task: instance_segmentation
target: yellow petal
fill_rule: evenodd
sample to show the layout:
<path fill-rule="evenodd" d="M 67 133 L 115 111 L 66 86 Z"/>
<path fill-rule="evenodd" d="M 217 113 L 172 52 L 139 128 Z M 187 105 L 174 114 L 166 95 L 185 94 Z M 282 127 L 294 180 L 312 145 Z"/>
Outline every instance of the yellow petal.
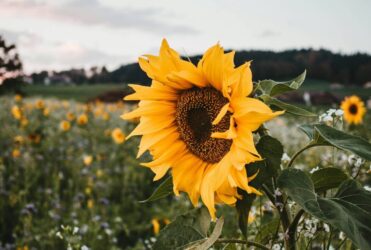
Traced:
<path fill-rule="evenodd" d="M 163 117 L 155 116 L 150 116 L 152 117 L 146 116 L 148 117 L 142 117 L 138 126 L 128 135 L 127 139 L 128 139 L 133 136 L 138 135 L 150 134 L 166 128 L 172 126 L 170 125 L 176 126 L 172 123 L 176 120 L 174 116 L 161 116 Z"/>
<path fill-rule="evenodd" d="M 177 100 L 178 97 L 176 92 L 172 89 L 166 86 L 164 86 L 148 87 L 139 85 L 129 84 L 129 86 L 133 88 L 135 91 L 135 93 L 127 96 L 123 99 L 126 100 L 148 100 L 173 101 Z"/>
<path fill-rule="evenodd" d="M 212 123 L 212 125 L 217 125 L 222 119 L 228 111 L 229 107 L 229 103 L 228 103 L 224 105 L 221 109 L 217 116 Z"/>
<path fill-rule="evenodd" d="M 206 51 L 203 57 L 200 62 L 201 63 L 203 72 L 205 77 L 211 85 L 215 88 L 220 91 L 222 91 L 223 87 L 224 73 L 224 51 L 222 47 L 218 44 L 217 44 Z"/>

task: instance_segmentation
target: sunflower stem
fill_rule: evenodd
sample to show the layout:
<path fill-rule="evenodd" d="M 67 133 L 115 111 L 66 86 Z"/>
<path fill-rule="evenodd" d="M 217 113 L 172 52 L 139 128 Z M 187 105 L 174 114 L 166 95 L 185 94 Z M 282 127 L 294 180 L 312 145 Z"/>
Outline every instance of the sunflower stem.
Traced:
<path fill-rule="evenodd" d="M 297 157 L 304 151 L 312 147 L 318 146 L 320 145 L 315 143 L 311 143 L 307 145 L 302 148 L 293 155 L 289 163 L 288 164 L 287 168 L 290 168 Z"/>

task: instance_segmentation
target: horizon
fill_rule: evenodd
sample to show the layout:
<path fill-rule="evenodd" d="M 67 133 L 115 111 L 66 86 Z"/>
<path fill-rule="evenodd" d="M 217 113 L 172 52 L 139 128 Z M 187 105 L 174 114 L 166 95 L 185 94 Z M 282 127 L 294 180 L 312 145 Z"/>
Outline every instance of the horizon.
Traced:
<path fill-rule="evenodd" d="M 367 10 L 371 9 L 371 1 L 359 0 L 354 4 L 347 1 L 327 2 L 316 1 L 299 3 L 293 0 L 260 2 L 244 1 L 229 2 L 225 0 L 196 2 L 198 1 L 176 2 L 165 0 L 153 2 L 141 1 L 134 2 L 110 0 L 106 1 L 92 0 L 62 0 L 57 3 L 50 0 L 0 0 L 0 33 L 8 42 L 15 43 L 24 65 L 24 73 L 38 72 L 42 70 L 67 70 L 73 68 L 89 68 L 93 66 L 105 66 L 111 70 L 130 63 L 136 62 L 138 57 L 144 54 L 157 54 L 161 43 L 162 38 L 166 37 L 171 46 L 185 56 L 200 55 L 218 41 L 228 50 L 242 51 L 260 50 L 276 52 L 299 49 L 323 49 L 343 55 L 349 55 L 358 53 L 371 55 L 371 34 L 367 33 L 369 23 Z M 276 9 L 280 9 L 279 19 L 276 13 Z"/>

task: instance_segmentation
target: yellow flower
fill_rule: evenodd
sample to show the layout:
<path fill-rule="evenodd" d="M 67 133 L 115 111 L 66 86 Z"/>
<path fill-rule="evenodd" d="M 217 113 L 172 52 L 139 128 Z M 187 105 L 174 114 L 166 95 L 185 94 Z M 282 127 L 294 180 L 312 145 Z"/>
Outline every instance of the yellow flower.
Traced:
<path fill-rule="evenodd" d="M 23 117 L 22 117 L 20 122 L 22 127 L 26 127 L 27 126 L 29 122 L 27 118 Z"/>
<path fill-rule="evenodd" d="M 15 158 L 16 158 L 20 157 L 21 153 L 19 149 L 13 149 L 12 153 L 12 157 Z"/>
<path fill-rule="evenodd" d="M 344 112 L 344 117 L 345 121 L 351 124 L 358 124 L 362 123 L 363 118 L 366 112 L 366 109 L 363 102 L 362 101 L 358 96 L 352 95 L 354 96 L 347 97 L 343 100 L 341 104 L 341 108 Z"/>
<path fill-rule="evenodd" d="M 120 128 L 116 128 L 112 131 L 111 135 L 113 139 L 116 144 L 122 144 L 125 140 L 125 136 L 121 129 Z"/>
<path fill-rule="evenodd" d="M 153 231 L 156 236 L 159 232 L 160 230 L 160 224 L 158 220 L 156 219 L 152 219 L 151 222 L 153 227 Z"/>
<path fill-rule="evenodd" d="M 17 106 L 13 106 L 11 112 L 14 118 L 18 120 L 20 120 L 22 117 L 22 112 L 21 108 Z"/>
<path fill-rule="evenodd" d="M 64 120 L 60 122 L 60 129 L 65 132 L 69 130 L 70 130 L 71 126 L 70 122 L 65 120 Z"/>
<path fill-rule="evenodd" d="M 92 192 L 91 188 L 90 187 L 86 187 L 85 189 L 85 193 L 86 195 L 90 195 Z"/>
<path fill-rule="evenodd" d="M 96 176 L 99 178 L 103 176 L 104 172 L 102 170 L 98 169 L 96 172 Z"/>
<path fill-rule="evenodd" d="M 94 201 L 91 199 L 90 198 L 87 202 L 87 206 L 90 210 L 91 209 L 94 207 Z"/>
<path fill-rule="evenodd" d="M 22 97 L 22 96 L 18 94 L 14 96 L 15 103 L 16 102 L 21 102 L 23 98 Z"/>
<path fill-rule="evenodd" d="M 93 160 L 93 156 L 89 155 L 84 155 L 83 157 L 83 161 L 86 166 L 90 166 L 92 164 Z"/>
<path fill-rule="evenodd" d="M 103 120 L 107 121 L 111 118 L 110 117 L 109 113 L 105 112 L 102 114 L 102 116 Z"/>
<path fill-rule="evenodd" d="M 39 144 L 41 140 L 41 135 L 39 134 L 31 134 L 28 136 L 30 141 L 35 144 Z"/>
<path fill-rule="evenodd" d="M 22 136 L 18 135 L 14 137 L 14 143 L 19 144 L 23 144 L 24 142 L 24 138 Z"/>
<path fill-rule="evenodd" d="M 263 122 L 268 121 L 284 112 L 274 112 L 262 102 L 249 96 L 253 88 L 250 61 L 236 68 L 234 64 L 234 51 L 225 54 L 222 47 L 218 44 L 207 50 L 203 57 L 196 66 L 184 59 L 163 40 L 159 56 L 150 56 L 139 58 L 140 66 L 152 80 L 152 85 L 148 87 L 139 85 L 130 85 L 136 93 L 125 96 L 125 100 L 139 100 L 139 107 L 135 110 L 122 116 L 123 119 L 131 119 L 140 118 L 140 123 L 127 138 L 137 135 L 142 135 L 138 154 L 139 158 L 148 148 L 154 160 L 143 165 L 150 168 L 155 174 L 154 181 L 162 178 L 171 167 L 175 194 L 179 196 L 179 191 L 187 192 L 192 202 L 196 206 L 200 197 L 209 210 L 211 216 L 215 219 L 215 203 L 234 204 L 240 197 L 237 192 L 237 187 L 249 193 L 262 194 L 248 183 L 252 178 L 247 177 L 245 165 L 262 159 L 254 146 L 253 131 L 257 130 Z"/>
<path fill-rule="evenodd" d="M 45 108 L 45 104 L 43 100 L 37 100 L 35 104 L 35 107 L 38 109 L 44 109 Z"/>
<path fill-rule="evenodd" d="M 78 125 L 86 125 L 88 122 L 88 118 L 87 114 L 83 113 L 85 114 L 81 114 L 78 118 L 77 121 Z"/>
<path fill-rule="evenodd" d="M 166 225 L 170 224 L 170 220 L 166 218 L 165 217 L 164 222 Z"/>
<path fill-rule="evenodd" d="M 48 117 L 50 113 L 50 110 L 47 108 L 46 107 L 43 111 L 43 115 L 46 117 Z"/>
<path fill-rule="evenodd" d="M 68 112 L 66 115 L 67 120 L 72 121 L 75 119 L 75 115 L 71 112 Z"/>
<path fill-rule="evenodd" d="M 250 224 L 254 222 L 256 217 L 254 214 L 250 212 L 248 216 L 248 224 Z"/>

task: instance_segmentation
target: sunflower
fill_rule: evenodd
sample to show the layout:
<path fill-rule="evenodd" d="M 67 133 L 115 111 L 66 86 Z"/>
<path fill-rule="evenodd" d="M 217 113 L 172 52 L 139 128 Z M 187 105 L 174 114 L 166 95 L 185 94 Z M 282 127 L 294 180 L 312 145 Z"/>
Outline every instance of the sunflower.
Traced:
<path fill-rule="evenodd" d="M 341 104 L 341 108 L 344 112 L 344 117 L 345 121 L 351 124 L 358 124 L 362 123 L 363 117 L 365 115 L 366 111 L 364 104 L 361 99 L 357 96 L 353 95 L 354 96 L 347 97 L 343 100 Z"/>
<path fill-rule="evenodd" d="M 69 130 L 70 130 L 71 126 L 71 123 L 69 121 L 65 120 L 64 120 L 60 122 L 60 126 L 59 124 L 61 130 L 65 132 Z"/>
<path fill-rule="evenodd" d="M 237 187 L 249 193 L 261 194 L 258 190 L 249 185 L 249 181 L 254 177 L 247 177 L 245 165 L 262 159 L 255 147 L 253 137 L 253 131 L 257 130 L 262 123 L 284 112 L 273 112 L 267 105 L 256 99 L 248 97 L 251 93 L 253 88 L 250 61 L 236 68 L 234 64 L 234 51 L 225 54 L 222 47 L 218 44 L 208 49 L 196 66 L 187 60 L 183 60 L 177 52 L 168 46 L 167 40 L 163 40 L 159 56 L 147 55 L 138 59 L 140 66 L 152 80 L 152 86 L 130 85 L 136 93 L 125 96 L 125 100 L 139 100 L 138 109 L 123 115 L 122 119 L 133 119 L 140 118 L 140 123 L 127 138 L 138 135 L 143 135 L 139 147 L 138 158 L 148 149 L 153 157 L 153 161 L 141 164 L 150 168 L 155 174 L 154 181 L 162 178 L 171 167 L 173 179 L 173 189 L 176 196 L 181 191 L 187 192 L 193 205 L 197 205 L 200 197 L 208 209 L 212 217 L 215 218 L 215 203 L 234 204 L 240 197 L 237 192 Z"/>
<path fill-rule="evenodd" d="M 78 126 L 79 125 L 81 125 L 82 126 L 87 124 L 88 122 L 88 118 L 87 114 L 84 113 L 80 115 L 77 119 Z"/>
<path fill-rule="evenodd" d="M 111 136 L 112 138 L 116 144 L 122 144 L 125 140 L 125 135 L 120 128 L 116 128 L 112 131 Z"/>

